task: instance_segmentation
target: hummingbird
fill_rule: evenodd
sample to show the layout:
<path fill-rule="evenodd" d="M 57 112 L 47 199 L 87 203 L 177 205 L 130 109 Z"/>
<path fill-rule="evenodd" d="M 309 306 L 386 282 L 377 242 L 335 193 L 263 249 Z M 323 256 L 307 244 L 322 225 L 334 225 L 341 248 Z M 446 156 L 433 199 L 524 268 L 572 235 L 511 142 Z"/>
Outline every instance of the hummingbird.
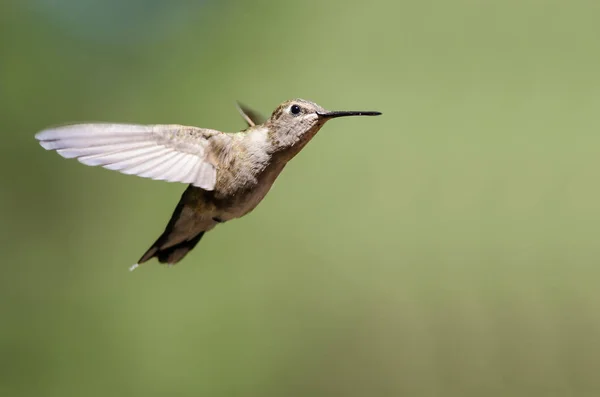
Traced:
<path fill-rule="evenodd" d="M 172 124 L 78 123 L 49 128 L 37 133 L 35 137 L 44 149 L 55 151 L 64 158 L 75 158 L 85 165 L 98 166 L 123 173 L 158 180 L 188 184 L 163 233 L 130 269 L 131 271 L 154 257 L 162 264 L 173 265 L 182 260 L 198 243 L 206 232 L 218 225 L 248 214 L 262 201 L 288 162 L 298 154 L 329 119 L 350 116 L 376 116 L 382 113 L 374 111 L 329 111 L 313 102 L 301 98 L 282 102 L 267 119 L 257 112 L 238 102 L 236 107 L 248 126 L 243 131 L 230 133 L 201 127 Z"/>

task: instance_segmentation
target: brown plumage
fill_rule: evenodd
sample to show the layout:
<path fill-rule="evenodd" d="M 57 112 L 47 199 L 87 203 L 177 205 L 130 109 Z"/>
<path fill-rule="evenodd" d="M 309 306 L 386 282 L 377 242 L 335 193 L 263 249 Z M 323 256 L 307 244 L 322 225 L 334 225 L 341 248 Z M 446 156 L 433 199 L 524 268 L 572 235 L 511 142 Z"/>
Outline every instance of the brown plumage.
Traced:
<path fill-rule="evenodd" d="M 215 130 L 180 125 L 78 124 L 44 130 L 35 136 L 46 150 L 55 150 L 65 158 L 76 158 L 84 164 L 102 167 L 144 177 L 188 184 L 164 231 L 132 269 L 156 256 L 159 262 L 172 265 L 182 260 L 198 243 L 205 233 L 213 229 L 216 225 L 248 214 L 261 202 L 285 166 L 312 138 L 329 119 L 344 116 L 379 115 L 379 112 L 329 112 L 318 105 L 302 99 L 296 99 L 279 104 L 268 120 L 240 103 L 237 108 L 249 126 L 243 132 L 226 133 Z"/>

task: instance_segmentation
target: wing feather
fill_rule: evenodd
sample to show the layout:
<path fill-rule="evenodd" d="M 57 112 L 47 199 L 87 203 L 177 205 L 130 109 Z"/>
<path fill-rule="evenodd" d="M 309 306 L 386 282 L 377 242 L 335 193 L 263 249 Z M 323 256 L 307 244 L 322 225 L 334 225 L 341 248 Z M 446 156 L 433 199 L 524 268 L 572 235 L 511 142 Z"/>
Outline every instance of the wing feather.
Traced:
<path fill-rule="evenodd" d="M 207 154 L 210 149 L 210 139 L 217 134 L 223 134 L 217 131 L 179 125 L 97 124 L 76 124 L 47 129 L 35 135 L 41 146 L 48 150 L 54 150 L 64 158 L 75 158 L 82 163 L 91 166 L 99 166 L 126 174 L 130 174 L 153 179 L 173 182 L 190 183 L 206 190 L 213 190 L 216 182 L 216 167 L 208 161 Z"/>

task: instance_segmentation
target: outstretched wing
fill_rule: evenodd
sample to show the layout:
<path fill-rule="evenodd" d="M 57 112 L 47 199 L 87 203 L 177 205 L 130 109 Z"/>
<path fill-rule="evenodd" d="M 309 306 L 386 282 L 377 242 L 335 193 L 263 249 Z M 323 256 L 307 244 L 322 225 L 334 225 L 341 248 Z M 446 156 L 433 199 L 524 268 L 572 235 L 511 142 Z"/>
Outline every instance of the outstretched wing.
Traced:
<path fill-rule="evenodd" d="M 250 128 L 256 125 L 262 124 L 267 120 L 261 114 L 254 110 L 239 102 L 236 102 L 237 109 Z"/>
<path fill-rule="evenodd" d="M 77 158 L 81 163 L 92 166 L 100 166 L 126 174 L 131 174 L 153 179 L 174 182 L 188 183 L 206 190 L 213 190 L 216 182 L 216 167 L 208 161 L 209 141 L 211 137 L 221 133 L 217 131 L 179 125 L 149 125 L 93 123 L 89 124 L 76 124 L 47 129 L 38 133 L 35 137 L 46 150 L 54 150 L 64 158 Z"/>

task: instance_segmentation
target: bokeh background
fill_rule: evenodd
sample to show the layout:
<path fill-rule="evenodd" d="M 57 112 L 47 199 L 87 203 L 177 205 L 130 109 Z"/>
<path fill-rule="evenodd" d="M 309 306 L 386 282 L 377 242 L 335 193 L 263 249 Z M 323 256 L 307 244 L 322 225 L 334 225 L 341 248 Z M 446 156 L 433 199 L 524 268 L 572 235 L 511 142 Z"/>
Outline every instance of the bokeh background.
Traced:
<path fill-rule="evenodd" d="M 600 394 L 600 178 L 600 23 L 600 4 L 592 1 L 475 0 L 435 1 L 163 1 L 3 0 L 0 4 L 0 174 L 1 270 L 0 285 L 0 396 L 595 396 Z M 282 174 L 263 203 L 249 216 L 217 228 L 180 264 L 170 269 L 151 262 L 131 274 L 127 270 L 161 233 L 185 187 L 88 167 L 43 150 L 32 137 L 46 126 L 76 121 L 103 121 L 189 124 L 235 132 L 245 126 L 233 105 L 238 99 L 269 115 L 278 103 L 295 96 L 310 99 L 330 109 L 381 110 L 384 116 L 331 121 Z"/>

